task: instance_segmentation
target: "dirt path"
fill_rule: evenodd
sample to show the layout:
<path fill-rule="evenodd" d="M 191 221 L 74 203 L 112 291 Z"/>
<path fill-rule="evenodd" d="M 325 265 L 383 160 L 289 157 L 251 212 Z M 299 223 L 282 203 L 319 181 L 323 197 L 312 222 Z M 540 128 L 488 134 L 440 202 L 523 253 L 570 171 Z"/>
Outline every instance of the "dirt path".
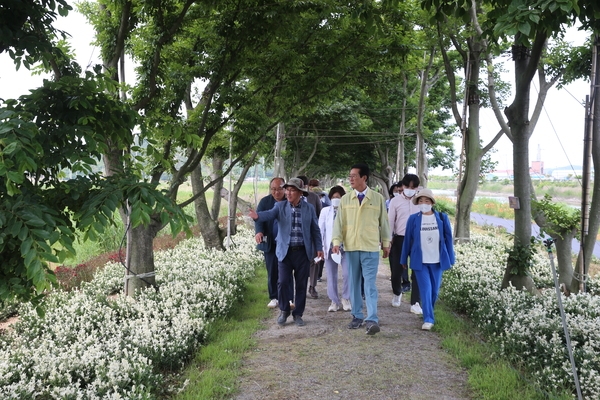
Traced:
<path fill-rule="evenodd" d="M 290 317 L 285 327 L 279 327 L 276 322 L 279 311 L 273 309 L 272 318 L 266 321 L 267 329 L 256 333 L 259 345 L 244 361 L 239 393 L 234 399 L 348 399 L 352 398 L 381 399 L 470 399 L 466 372 L 459 367 L 456 361 L 441 348 L 439 336 L 434 332 L 421 331 L 422 317 L 410 313 L 408 299 L 404 297 L 400 308 L 391 307 L 392 294 L 388 260 L 380 260 L 377 286 L 379 291 L 378 314 L 380 320 L 381 332 L 373 336 L 367 336 L 363 327 L 356 330 L 346 329 L 351 319 L 350 311 L 327 312 L 330 301 L 326 294 L 325 274 L 317 287 L 319 299 L 308 298 L 304 318 L 306 326 L 297 328 Z M 341 290 L 341 276 L 339 286 Z"/>

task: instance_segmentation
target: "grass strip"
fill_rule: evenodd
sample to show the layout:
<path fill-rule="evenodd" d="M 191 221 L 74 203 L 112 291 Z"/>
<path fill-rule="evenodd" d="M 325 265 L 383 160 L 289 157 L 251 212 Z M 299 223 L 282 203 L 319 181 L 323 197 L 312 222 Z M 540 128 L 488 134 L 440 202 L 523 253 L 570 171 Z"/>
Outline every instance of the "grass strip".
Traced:
<path fill-rule="evenodd" d="M 242 357 L 256 345 L 256 341 L 253 336 L 255 332 L 263 328 L 261 321 L 271 315 L 271 310 L 265 307 L 269 300 L 266 289 L 267 277 L 266 269 L 263 265 L 257 269 L 257 274 L 248 284 L 243 295 L 243 299 L 239 300 L 226 318 L 216 321 L 209 326 L 206 342 L 200 349 L 184 373 L 182 379 L 188 381 L 186 388 L 173 398 L 177 400 L 228 399 L 236 391 L 238 377 L 241 373 Z"/>
<path fill-rule="evenodd" d="M 552 399 L 573 399 L 570 395 L 565 393 L 559 394 L 546 392 L 527 380 L 525 376 L 511 365 L 508 361 L 496 356 L 495 348 L 490 344 L 485 342 L 476 334 L 477 330 L 470 321 L 455 314 L 441 302 L 437 302 L 435 310 L 435 331 L 442 336 L 442 347 L 458 360 L 461 366 L 468 370 L 468 382 L 476 399 L 497 400 L 529 399 L 533 400 Z"/>

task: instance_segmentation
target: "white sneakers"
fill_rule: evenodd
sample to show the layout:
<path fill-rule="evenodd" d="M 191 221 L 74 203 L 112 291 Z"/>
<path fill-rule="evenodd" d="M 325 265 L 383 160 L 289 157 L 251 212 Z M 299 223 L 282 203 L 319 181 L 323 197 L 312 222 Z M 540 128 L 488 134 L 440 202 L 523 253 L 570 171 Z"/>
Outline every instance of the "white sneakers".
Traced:
<path fill-rule="evenodd" d="M 269 308 L 277 308 L 278 306 L 278 300 L 276 299 L 271 299 L 267 306 Z"/>
<path fill-rule="evenodd" d="M 335 312 L 339 310 L 339 306 L 334 302 L 332 302 L 328 309 L 328 312 Z"/>
<path fill-rule="evenodd" d="M 394 307 L 400 307 L 401 303 L 401 295 L 395 295 L 393 296 L 392 305 Z"/>
<path fill-rule="evenodd" d="M 351 311 L 352 307 L 351 308 L 351 303 L 349 299 L 346 299 L 342 298 L 342 306 L 344 311 Z"/>
<path fill-rule="evenodd" d="M 422 315 L 423 313 L 422 309 L 417 301 L 415 304 L 411 306 L 410 311 L 412 313 L 418 315 Z"/>
<path fill-rule="evenodd" d="M 435 324 L 426 322 L 425 324 L 424 322 L 421 329 L 423 330 L 427 330 L 427 331 L 431 330 L 432 326 Z"/>

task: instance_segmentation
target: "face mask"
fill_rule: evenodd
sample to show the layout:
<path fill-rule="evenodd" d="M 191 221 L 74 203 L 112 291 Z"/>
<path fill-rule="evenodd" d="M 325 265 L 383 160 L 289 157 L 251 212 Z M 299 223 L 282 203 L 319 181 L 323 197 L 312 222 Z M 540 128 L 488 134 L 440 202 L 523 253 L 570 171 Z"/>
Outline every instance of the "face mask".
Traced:
<path fill-rule="evenodd" d="M 331 202 L 332 206 L 336 208 L 339 207 L 340 203 L 341 203 L 341 199 L 339 198 L 335 198 L 331 199 Z"/>
<path fill-rule="evenodd" d="M 432 209 L 432 205 L 428 204 L 419 204 L 418 206 L 421 212 L 423 213 L 427 213 L 431 211 Z"/>
<path fill-rule="evenodd" d="M 401 193 L 395 192 L 393 193 L 394 197 L 396 197 L 400 196 Z"/>
<path fill-rule="evenodd" d="M 408 198 L 410 198 L 414 196 L 416 191 L 413 189 L 404 189 L 403 194 Z"/>

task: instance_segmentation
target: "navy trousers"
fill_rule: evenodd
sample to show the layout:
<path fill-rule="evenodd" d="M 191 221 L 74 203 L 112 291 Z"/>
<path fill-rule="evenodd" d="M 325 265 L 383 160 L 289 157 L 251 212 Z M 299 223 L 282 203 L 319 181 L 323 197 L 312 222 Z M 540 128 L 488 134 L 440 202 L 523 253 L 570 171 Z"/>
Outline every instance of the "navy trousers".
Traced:
<path fill-rule="evenodd" d="M 278 284 L 278 298 L 280 310 L 290 312 L 290 301 L 294 300 L 293 286 L 289 284 L 293 277 L 295 280 L 295 308 L 291 314 L 295 316 L 302 316 L 305 308 L 306 303 L 307 285 L 309 276 L 310 262 L 308 258 L 304 247 L 298 248 L 290 247 L 286 256 L 283 261 L 279 261 L 278 268 L 279 277 Z"/>

